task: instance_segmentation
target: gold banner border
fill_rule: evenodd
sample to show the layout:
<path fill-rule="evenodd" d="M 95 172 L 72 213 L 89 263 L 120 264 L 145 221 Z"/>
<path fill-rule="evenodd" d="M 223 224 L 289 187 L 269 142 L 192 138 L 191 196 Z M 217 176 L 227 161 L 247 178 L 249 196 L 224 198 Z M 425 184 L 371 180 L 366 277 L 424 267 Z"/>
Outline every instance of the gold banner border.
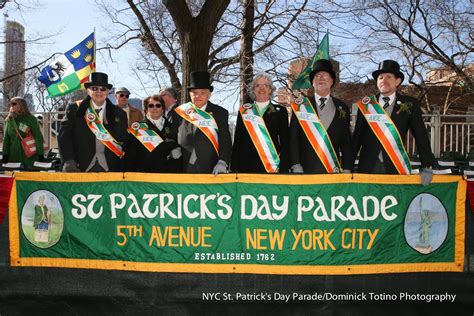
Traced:
<path fill-rule="evenodd" d="M 9 215 L 10 259 L 12 268 L 21 266 L 76 268 L 154 272 L 214 273 L 274 274 L 289 275 L 341 275 L 416 272 L 463 272 L 464 262 L 465 216 L 466 183 L 461 176 L 437 175 L 433 176 L 433 183 L 459 182 L 456 197 L 455 254 L 454 262 L 386 264 L 339 266 L 314 266 L 239 264 L 155 263 L 80 259 L 48 258 L 20 258 L 19 251 L 19 234 L 16 184 L 17 180 L 30 181 L 53 182 L 92 182 L 131 181 L 165 183 L 185 183 L 196 184 L 211 183 L 215 184 L 236 182 L 247 183 L 272 184 L 334 184 L 343 182 L 347 183 L 402 184 L 419 184 L 420 177 L 416 175 L 407 176 L 399 175 L 332 174 L 328 175 L 265 175 L 243 174 L 229 174 L 216 176 L 210 175 L 186 174 L 164 174 L 126 173 L 50 173 L 20 172 L 14 174 L 15 179 L 13 185 L 10 200 Z"/>

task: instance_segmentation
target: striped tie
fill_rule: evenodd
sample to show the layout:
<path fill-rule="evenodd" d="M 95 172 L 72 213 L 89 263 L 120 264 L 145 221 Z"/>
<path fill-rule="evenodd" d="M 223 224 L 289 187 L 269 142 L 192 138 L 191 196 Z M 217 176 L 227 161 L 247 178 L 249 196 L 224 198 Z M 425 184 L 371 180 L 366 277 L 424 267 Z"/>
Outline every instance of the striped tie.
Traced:
<path fill-rule="evenodd" d="M 323 110 L 324 106 L 325 108 L 325 103 L 327 99 L 328 98 L 320 98 L 320 110 Z"/>

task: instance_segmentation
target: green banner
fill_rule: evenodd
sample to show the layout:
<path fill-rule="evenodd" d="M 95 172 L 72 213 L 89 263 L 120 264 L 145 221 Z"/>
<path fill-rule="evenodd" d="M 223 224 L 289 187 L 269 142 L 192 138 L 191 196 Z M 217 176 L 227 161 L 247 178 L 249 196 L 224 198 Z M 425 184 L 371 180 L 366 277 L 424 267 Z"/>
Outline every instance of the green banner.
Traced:
<path fill-rule="evenodd" d="M 10 205 L 11 264 L 18 266 L 46 266 L 155 271 L 239 273 L 324 274 L 378 273 L 424 271 L 462 271 L 464 254 L 464 218 L 465 182 L 456 176 L 436 176 L 432 184 L 425 187 L 418 184 L 419 176 L 322 175 L 318 176 L 238 175 L 208 175 L 82 174 L 17 173 Z"/>

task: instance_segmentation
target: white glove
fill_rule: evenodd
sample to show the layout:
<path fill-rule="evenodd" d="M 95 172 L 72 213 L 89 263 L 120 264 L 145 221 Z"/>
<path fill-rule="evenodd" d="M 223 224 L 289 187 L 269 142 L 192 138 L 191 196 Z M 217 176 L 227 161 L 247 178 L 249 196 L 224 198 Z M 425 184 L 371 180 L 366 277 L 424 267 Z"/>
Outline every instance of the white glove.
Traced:
<path fill-rule="evenodd" d="M 292 173 L 304 173 L 304 172 L 303 168 L 301 164 L 294 164 L 291 168 Z"/>
<path fill-rule="evenodd" d="M 420 174 L 421 176 L 421 183 L 423 186 L 427 186 L 428 185 L 432 182 L 433 172 L 431 168 L 423 168 Z"/>
<path fill-rule="evenodd" d="M 173 149 L 172 149 L 170 153 L 173 160 L 174 159 L 178 159 L 182 156 L 181 147 L 177 147 Z"/>
<path fill-rule="evenodd" d="M 227 167 L 228 167 L 226 162 L 222 160 L 219 160 L 215 166 L 212 172 L 213 175 L 217 175 L 221 173 L 227 173 Z"/>
<path fill-rule="evenodd" d="M 65 172 L 80 172 L 80 170 L 77 166 L 76 162 L 73 160 L 68 160 L 64 162 L 62 171 Z"/>

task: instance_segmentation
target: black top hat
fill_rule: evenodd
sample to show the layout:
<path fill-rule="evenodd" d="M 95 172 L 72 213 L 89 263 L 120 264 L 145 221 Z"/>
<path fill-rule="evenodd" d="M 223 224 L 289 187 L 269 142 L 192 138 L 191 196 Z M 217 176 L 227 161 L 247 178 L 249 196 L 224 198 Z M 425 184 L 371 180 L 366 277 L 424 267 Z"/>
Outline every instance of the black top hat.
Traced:
<path fill-rule="evenodd" d="M 101 86 L 105 87 L 110 90 L 113 86 L 112 85 L 108 83 L 108 75 L 104 73 L 99 72 L 95 72 L 90 74 L 90 81 L 85 83 L 84 85 L 86 89 L 90 87 L 91 86 Z"/>
<path fill-rule="evenodd" d="M 336 80 L 336 75 L 333 69 L 332 63 L 328 60 L 326 59 L 318 59 L 313 66 L 313 69 L 309 75 L 310 82 L 312 83 L 315 76 L 317 72 L 324 71 L 329 73 L 333 79 L 334 83 Z"/>
<path fill-rule="evenodd" d="M 195 71 L 190 73 L 190 83 L 188 87 L 187 88 L 188 90 L 193 89 L 208 89 L 212 92 L 214 87 L 210 85 L 210 75 L 208 71 Z"/>
<path fill-rule="evenodd" d="M 401 79 L 401 83 L 402 81 L 403 83 L 404 77 L 403 73 L 400 70 L 400 66 L 396 61 L 390 60 L 383 60 L 379 65 L 378 70 L 372 73 L 374 80 L 378 81 L 377 80 L 378 76 L 382 73 L 391 73 L 395 75 L 396 77 Z"/>

